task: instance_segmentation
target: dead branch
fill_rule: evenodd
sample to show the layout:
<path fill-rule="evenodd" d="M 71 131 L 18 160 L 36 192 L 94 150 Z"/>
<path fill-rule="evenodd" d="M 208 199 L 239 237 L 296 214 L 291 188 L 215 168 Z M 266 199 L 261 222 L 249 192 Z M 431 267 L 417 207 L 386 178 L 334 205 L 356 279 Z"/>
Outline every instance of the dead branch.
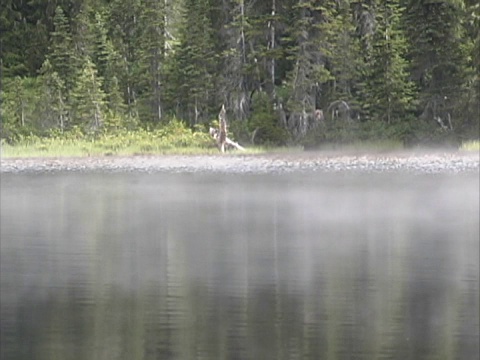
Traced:
<path fill-rule="evenodd" d="M 218 140 L 218 144 L 221 151 L 223 154 L 225 151 L 225 145 L 227 136 L 227 132 L 226 115 L 225 105 L 223 104 L 221 110 L 219 114 L 219 125 Z"/>
<path fill-rule="evenodd" d="M 222 108 L 219 114 L 219 128 L 217 129 L 210 127 L 209 132 L 210 136 L 215 140 L 220 151 L 223 153 L 225 152 L 227 146 L 232 147 L 238 150 L 244 151 L 245 149 L 237 143 L 230 139 L 227 135 L 227 130 L 226 113 L 225 106 L 222 104 Z"/>
<path fill-rule="evenodd" d="M 327 114 L 331 115 L 331 120 L 335 120 L 339 119 L 342 120 L 347 121 L 351 120 L 351 109 L 347 102 L 346 102 L 342 100 L 338 100 L 334 101 L 329 105 L 327 109 Z"/>

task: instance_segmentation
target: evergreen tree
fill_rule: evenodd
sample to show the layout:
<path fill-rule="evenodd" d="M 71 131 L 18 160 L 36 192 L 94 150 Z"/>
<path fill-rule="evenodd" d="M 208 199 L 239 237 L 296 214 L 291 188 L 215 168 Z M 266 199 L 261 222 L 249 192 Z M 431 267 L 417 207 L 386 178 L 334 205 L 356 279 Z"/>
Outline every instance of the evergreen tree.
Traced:
<path fill-rule="evenodd" d="M 126 106 L 122 95 L 120 91 L 118 80 L 114 75 L 110 81 L 109 91 L 106 95 L 107 103 L 108 103 L 108 107 L 112 112 L 118 116 L 124 116 L 126 111 Z"/>
<path fill-rule="evenodd" d="M 64 84 L 66 94 L 73 86 L 75 77 L 79 69 L 78 67 L 79 63 L 76 54 L 69 22 L 61 7 L 57 7 L 55 12 L 54 23 L 54 30 L 51 35 L 51 41 L 50 52 L 47 58 L 48 58 L 54 72 L 56 72 Z"/>
<path fill-rule="evenodd" d="M 181 118 L 188 119 L 192 125 L 207 119 L 216 107 L 214 88 L 216 55 L 214 51 L 212 21 L 208 13 L 209 0 L 186 0 L 185 8 L 179 34 L 179 44 L 174 49 L 174 54 L 170 58 L 168 87 L 168 95 L 171 106 L 176 109 Z"/>
<path fill-rule="evenodd" d="M 96 67 L 98 73 L 98 77 L 102 82 L 102 89 L 106 95 L 106 98 L 109 109 L 113 111 L 118 116 L 123 116 L 125 109 L 123 97 L 120 87 L 118 77 L 122 70 L 120 54 L 115 50 L 112 42 L 109 37 L 106 26 L 105 16 L 97 12 L 91 14 L 91 21 L 89 38 L 90 48 L 88 53 Z"/>
<path fill-rule="evenodd" d="M 4 0 L 0 9 L 1 68 L 5 86 L 2 90 L 2 121 L 12 129 L 41 131 L 49 127 L 67 129 L 75 125 L 98 128 L 103 121 L 110 128 L 123 127 L 126 119 L 157 123 L 172 115 L 195 124 L 215 118 L 221 103 L 225 104 L 231 120 L 243 120 L 232 127 L 255 133 L 258 141 L 284 143 L 285 128 L 289 130 L 291 138 L 300 141 L 316 126 L 318 110 L 323 108 L 326 118 L 322 131 L 334 133 L 332 117 L 339 118 L 333 108 L 339 104 L 348 110 L 344 118 L 350 120 L 354 117 L 351 111 L 361 107 L 361 118 L 371 120 L 365 125 L 380 130 L 401 128 L 415 114 L 420 121 L 407 123 L 423 130 L 440 129 L 439 134 L 452 134 L 451 130 L 463 136 L 476 137 L 480 123 L 479 107 L 480 89 L 480 5 L 474 0 L 138 0 L 34 0 L 22 1 Z M 355 132 L 363 124 L 348 122 L 348 131 Z"/>
<path fill-rule="evenodd" d="M 332 10 L 332 15 L 327 24 L 323 28 L 328 28 L 327 50 L 326 53 L 327 57 L 326 66 L 333 78 L 329 83 L 328 88 L 324 91 L 326 100 L 322 102 L 325 109 L 333 101 L 343 100 L 355 105 L 358 101 L 358 85 L 361 80 L 361 70 L 365 65 L 359 37 L 355 35 L 356 29 L 356 25 L 354 22 L 354 17 L 350 9 L 350 1 L 342 1 Z"/>
<path fill-rule="evenodd" d="M 270 0 L 252 4 L 252 9 L 247 13 L 249 25 L 246 30 L 246 35 L 251 50 L 248 57 L 249 67 L 254 80 L 253 88 L 261 92 L 265 91 L 270 97 L 272 103 L 277 101 L 276 87 L 281 83 L 280 79 L 284 76 L 284 71 L 279 71 L 279 64 L 286 54 L 282 45 L 282 39 L 286 34 L 285 18 L 291 15 L 291 8 L 286 1 L 280 0 Z"/>
<path fill-rule="evenodd" d="M 332 78 L 330 73 L 325 67 L 326 59 L 330 52 L 326 45 L 326 40 L 331 29 L 327 24 L 331 19 L 331 9 L 311 0 L 301 0 L 296 7 L 297 13 L 296 23 L 291 33 L 294 46 L 290 49 L 291 59 L 294 64 L 288 79 L 289 95 L 287 106 L 290 116 L 288 122 L 288 127 L 294 138 L 301 138 L 305 136 L 308 130 L 312 128 L 314 118 L 313 113 L 321 101 L 318 97 L 321 85 Z"/>
<path fill-rule="evenodd" d="M 406 27 L 410 44 L 409 55 L 411 62 L 411 74 L 419 89 L 420 110 L 424 118 L 430 120 L 434 119 L 441 120 L 446 127 L 446 119 L 450 117 L 454 118 L 459 110 L 458 106 L 465 94 L 468 70 L 468 54 L 466 41 L 468 41 L 461 19 L 463 12 L 463 1 L 452 0 L 434 1 L 418 0 L 420 1 L 408 1 Z"/>
<path fill-rule="evenodd" d="M 44 128 L 58 128 L 62 133 L 68 125 L 67 108 L 65 92 L 65 86 L 62 80 L 54 70 L 48 59 L 47 58 L 42 66 L 40 73 L 41 73 L 42 91 L 40 115 L 44 124 Z"/>
<path fill-rule="evenodd" d="M 99 129 L 103 123 L 105 110 L 105 95 L 102 89 L 101 79 L 98 77 L 96 68 L 92 61 L 87 57 L 80 75 L 76 79 L 75 87 L 70 91 L 70 97 L 71 123 L 80 127 L 85 130 L 91 131 L 95 131 Z"/>
<path fill-rule="evenodd" d="M 462 20 L 466 33 L 466 43 L 469 45 L 465 51 L 469 54 L 469 70 L 465 87 L 465 96 L 461 98 L 461 114 L 462 122 L 460 132 L 465 136 L 469 138 L 476 138 L 480 133 L 480 5 L 477 1 L 471 0 L 467 0 L 465 5 L 465 15 Z"/>
<path fill-rule="evenodd" d="M 248 47 L 246 34 L 246 30 L 249 25 L 246 10 L 248 3 L 244 0 L 234 0 L 229 5 L 224 14 L 225 22 L 223 30 L 223 37 L 222 41 L 225 45 L 222 54 L 221 73 L 219 89 L 219 98 L 222 98 L 227 108 L 231 110 L 234 119 L 245 121 L 249 115 L 251 106 L 251 100 L 249 94 L 251 90 L 251 83 L 247 68 Z"/>
<path fill-rule="evenodd" d="M 15 76 L 10 82 L 6 84 L 7 90 L 7 96 L 3 98 L 4 104 L 3 104 L 8 110 L 6 113 L 8 121 L 13 125 L 16 123 L 18 127 L 24 128 L 27 120 L 26 109 L 28 101 L 24 81 L 20 76 Z"/>
<path fill-rule="evenodd" d="M 377 8 L 376 15 L 376 27 L 372 43 L 373 45 L 371 61 L 369 65 L 367 88 L 367 96 L 364 100 L 369 113 L 372 118 L 385 121 L 389 124 L 404 119 L 411 110 L 414 93 L 413 84 L 409 81 L 408 64 L 405 58 L 406 48 L 406 39 L 400 26 L 403 9 L 401 8 L 398 0 L 387 0 L 380 3 Z"/>
<path fill-rule="evenodd" d="M 156 122 L 160 122 L 163 115 L 163 108 L 162 99 L 163 95 L 162 80 L 163 63 L 165 56 L 166 37 L 165 32 L 165 15 L 164 1 L 154 0 L 142 0 L 142 11 L 140 16 L 141 32 L 138 45 L 139 53 L 139 59 L 137 68 L 138 72 L 137 76 L 139 85 L 139 107 L 141 118 Z"/>
<path fill-rule="evenodd" d="M 3 69 L 4 76 L 36 76 L 39 69 L 45 57 L 48 46 L 48 36 L 49 26 L 51 22 L 51 16 L 47 16 L 48 12 L 45 8 L 45 4 L 38 4 L 35 0 L 29 1 L 3 0 L 0 9 L 0 51 L 2 59 Z"/>
<path fill-rule="evenodd" d="M 116 65 L 116 71 L 115 75 L 118 80 L 119 88 L 123 91 L 128 113 L 131 118 L 138 118 L 137 101 L 139 90 L 138 80 L 140 56 L 138 46 L 140 39 L 141 29 L 142 23 L 139 21 L 141 12 L 141 0 L 126 1 L 124 0 L 112 0 L 109 7 L 108 18 L 108 31 L 115 53 L 118 54 Z"/>

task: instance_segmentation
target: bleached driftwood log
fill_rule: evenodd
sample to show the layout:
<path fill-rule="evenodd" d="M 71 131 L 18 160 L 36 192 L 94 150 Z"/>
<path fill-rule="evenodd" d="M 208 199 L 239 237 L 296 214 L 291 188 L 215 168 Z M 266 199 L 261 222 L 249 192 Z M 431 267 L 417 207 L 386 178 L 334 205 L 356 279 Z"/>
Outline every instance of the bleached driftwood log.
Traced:
<path fill-rule="evenodd" d="M 224 153 L 227 146 L 235 148 L 239 150 L 244 151 L 245 149 L 237 143 L 233 141 L 227 137 L 227 130 L 226 113 L 225 106 L 222 104 L 222 108 L 219 114 L 219 128 L 217 129 L 210 127 L 209 131 L 210 135 L 214 138 L 220 151 Z"/>

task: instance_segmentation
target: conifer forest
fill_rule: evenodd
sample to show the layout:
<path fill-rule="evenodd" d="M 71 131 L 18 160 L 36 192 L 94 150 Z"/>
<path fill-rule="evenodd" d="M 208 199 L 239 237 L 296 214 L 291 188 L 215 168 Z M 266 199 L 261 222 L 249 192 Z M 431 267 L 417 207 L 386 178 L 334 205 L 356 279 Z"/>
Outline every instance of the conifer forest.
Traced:
<path fill-rule="evenodd" d="M 315 146 L 324 142 L 339 143 L 388 139 L 398 140 L 407 145 L 456 143 L 479 137 L 480 77 L 480 5 L 476 0 L 99 0 L 2 0 L 0 12 L 1 80 L 1 140 L 12 144 L 31 134 L 41 137 L 74 133 L 79 135 L 157 129 L 177 121 L 193 131 L 208 133 L 208 127 L 215 123 L 220 109 L 225 105 L 230 133 L 239 141 L 250 144 L 282 146 L 287 145 Z"/>

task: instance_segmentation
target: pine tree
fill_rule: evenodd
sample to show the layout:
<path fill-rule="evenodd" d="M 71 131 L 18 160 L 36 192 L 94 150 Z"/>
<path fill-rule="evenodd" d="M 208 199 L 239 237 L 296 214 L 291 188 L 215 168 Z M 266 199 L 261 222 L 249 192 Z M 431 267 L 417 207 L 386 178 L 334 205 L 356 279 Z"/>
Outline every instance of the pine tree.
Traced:
<path fill-rule="evenodd" d="M 0 8 L 0 44 L 4 77 L 17 76 L 26 77 L 24 76 L 34 77 L 41 66 L 48 48 L 48 26 L 51 21 L 50 17 L 44 9 L 46 5 L 37 3 L 34 1 L 2 0 Z"/>
<path fill-rule="evenodd" d="M 324 102 L 324 106 L 333 101 L 342 100 L 354 104 L 358 102 L 358 84 L 361 80 L 361 69 L 365 64 L 362 54 L 360 39 L 356 34 L 356 25 L 354 21 L 354 17 L 350 9 L 350 5 L 349 1 L 342 1 L 332 10 L 332 15 L 328 23 L 325 27 L 329 26 L 327 44 L 327 67 L 333 78 L 329 83 L 328 88 L 324 92 L 326 98 Z"/>
<path fill-rule="evenodd" d="M 372 42 L 373 46 L 371 61 L 369 65 L 367 88 L 368 97 L 364 100 L 371 118 L 385 121 L 389 124 L 404 119 L 411 110 L 414 93 L 414 88 L 408 77 L 408 63 L 405 58 L 406 48 L 406 39 L 400 26 L 403 9 L 401 8 L 398 0 L 381 1 L 376 10 L 376 27 Z"/>
<path fill-rule="evenodd" d="M 161 122 L 163 115 L 163 107 L 162 100 L 163 96 L 162 79 L 163 64 L 165 56 L 166 30 L 164 0 L 142 0 L 142 12 L 140 16 L 141 32 L 138 45 L 139 59 L 137 68 L 138 72 L 139 86 L 139 107 L 141 118 L 155 122 Z"/>
<path fill-rule="evenodd" d="M 116 65 L 116 71 L 115 75 L 118 80 L 119 87 L 124 93 L 125 101 L 129 117 L 138 119 L 138 114 L 137 103 L 139 92 L 139 69 L 140 55 L 138 45 L 140 41 L 140 37 L 142 24 L 139 20 L 141 16 L 141 0 L 112 0 L 109 7 L 108 16 L 108 31 L 115 53 L 118 54 Z"/>
<path fill-rule="evenodd" d="M 321 84 L 333 78 L 325 66 L 326 58 L 330 53 L 326 43 L 328 32 L 332 29 L 327 26 L 331 18 L 331 9 L 310 0 L 301 0 L 296 7 L 297 13 L 297 19 L 290 35 L 294 45 L 290 50 L 290 57 L 294 64 L 288 79 L 288 84 L 290 95 L 287 102 L 287 107 L 290 113 L 288 127 L 293 136 L 298 139 L 304 137 L 314 124 L 313 114 L 320 102 L 318 96 Z"/>
<path fill-rule="evenodd" d="M 454 0 L 434 1 L 418 0 L 420 1 L 408 1 L 406 27 L 410 45 L 408 54 L 411 61 L 411 69 L 412 77 L 419 89 L 420 110 L 423 118 L 430 120 L 434 119 L 441 120 L 445 125 L 445 119 L 459 114 L 459 104 L 465 96 L 469 57 L 466 44 L 468 40 L 462 23 L 463 1 Z"/>
<path fill-rule="evenodd" d="M 105 109 L 105 95 L 102 89 L 101 79 L 98 77 L 96 68 L 92 61 L 87 57 L 80 75 L 77 77 L 75 86 L 70 93 L 70 104 L 72 124 L 79 126 L 84 130 L 95 131 L 99 129 L 103 124 Z"/>
<path fill-rule="evenodd" d="M 249 96 L 249 84 L 251 84 L 247 68 L 247 58 L 248 54 L 247 43 L 246 30 L 248 26 L 248 19 L 246 11 L 246 0 L 233 0 L 225 11 L 224 35 L 222 41 L 226 45 L 222 53 L 220 82 L 219 87 L 219 98 L 223 98 L 223 102 L 232 113 L 234 119 L 245 121 L 249 115 L 251 106 L 251 100 Z"/>
<path fill-rule="evenodd" d="M 120 55 L 114 48 L 113 44 L 107 32 L 105 16 L 100 13 L 96 12 L 91 14 L 92 22 L 90 26 L 90 32 L 89 37 L 90 49 L 88 53 L 96 67 L 98 73 L 98 77 L 102 83 L 102 89 L 106 96 L 107 106 L 115 115 L 116 118 L 124 116 L 126 109 L 118 77 L 122 70 Z"/>
<path fill-rule="evenodd" d="M 204 120 L 208 119 L 216 105 L 214 100 L 215 64 L 216 56 L 214 48 L 212 21 L 209 15 L 209 0 L 200 1 L 192 0 L 186 0 L 182 23 L 179 33 L 179 44 L 174 49 L 173 56 L 169 57 L 168 92 L 170 106 L 176 109 L 181 118 L 188 119 L 191 124 L 196 124 Z"/>
<path fill-rule="evenodd" d="M 41 112 L 40 110 L 42 120 L 47 128 L 58 128 L 62 133 L 68 125 L 67 108 L 65 93 L 65 86 L 59 75 L 54 70 L 49 60 L 46 59 L 40 71 L 43 91 L 41 105 L 42 103 Z"/>
<path fill-rule="evenodd" d="M 465 23 L 468 36 L 471 42 L 470 52 L 471 64 L 471 73 L 467 82 L 466 108 L 463 114 L 465 131 L 468 137 L 478 138 L 480 131 L 480 4 L 476 1 L 470 0 L 467 1 L 466 14 L 466 19 Z"/>
<path fill-rule="evenodd" d="M 281 83 L 280 79 L 284 76 L 284 71 L 280 71 L 279 65 L 286 54 L 282 45 L 282 37 L 285 36 L 285 18 L 291 16 L 290 12 L 291 8 L 286 1 L 280 0 L 267 0 L 269 1 L 255 2 L 251 5 L 252 9 L 248 13 L 248 26 L 245 32 L 251 50 L 248 59 L 250 71 L 253 76 L 253 87 L 260 92 L 266 91 L 271 99 L 272 103 L 277 102 L 277 86 Z"/>
<path fill-rule="evenodd" d="M 61 7 L 57 7 L 55 12 L 54 23 L 54 30 L 51 35 L 51 41 L 50 52 L 47 58 L 48 58 L 54 72 L 56 72 L 64 84 L 66 93 L 73 87 L 75 77 L 79 69 L 79 63 L 76 54 L 69 22 L 64 13 Z"/>

